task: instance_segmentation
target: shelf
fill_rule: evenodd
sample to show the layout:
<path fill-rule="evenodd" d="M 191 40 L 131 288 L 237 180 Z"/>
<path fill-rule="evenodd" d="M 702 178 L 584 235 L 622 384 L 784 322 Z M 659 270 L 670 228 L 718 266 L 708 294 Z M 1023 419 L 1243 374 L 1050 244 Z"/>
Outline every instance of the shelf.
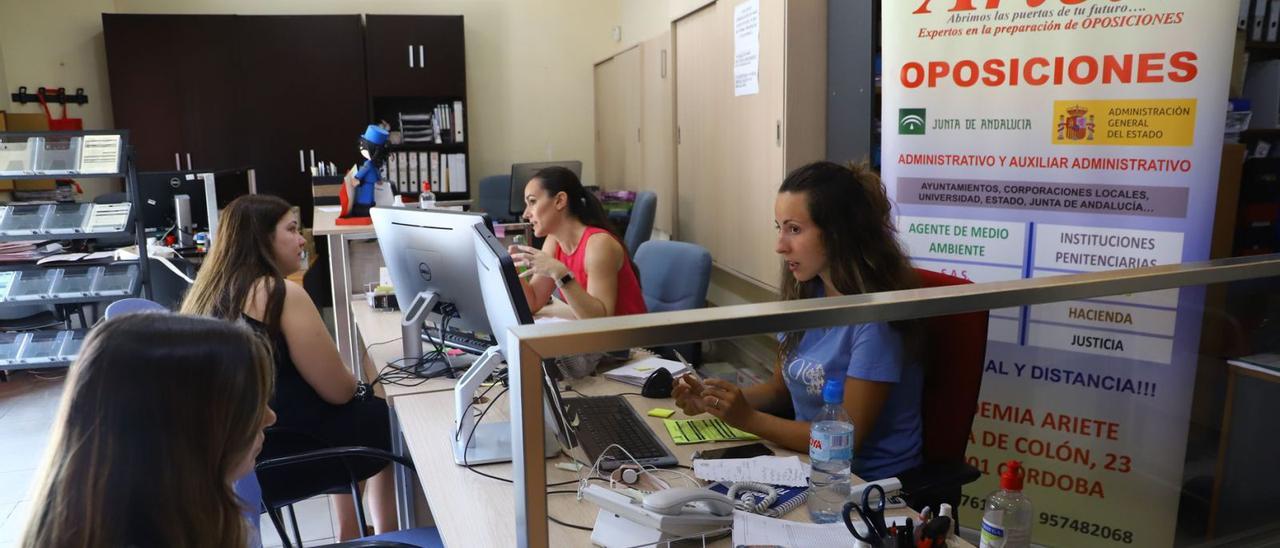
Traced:
<path fill-rule="evenodd" d="M 405 143 L 392 145 L 388 145 L 388 150 L 393 151 L 435 151 L 444 150 L 456 152 L 466 152 L 466 148 L 467 142 L 461 143 L 443 143 L 439 144 L 431 143 Z"/>
<path fill-rule="evenodd" d="M 0 271 L 0 304 L 62 304 L 96 302 L 117 299 L 136 295 L 139 288 L 139 265 L 135 260 L 101 266 L 39 267 Z"/>
<path fill-rule="evenodd" d="M 0 132 L 0 179 L 21 180 L 61 178 L 118 178 L 127 177 L 128 152 L 127 131 L 101 130 L 97 131 L 23 132 Z"/>
<path fill-rule="evenodd" d="M 50 173 L 48 174 L 28 174 L 20 175 L 0 174 L 0 180 L 32 180 L 55 179 L 80 179 L 103 178 L 124 178 L 128 175 L 124 173 L 96 174 L 79 174 L 57 173 Z"/>
<path fill-rule="evenodd" d="M 76 359 L 87 334 L 87 330 L 38 330 L 29 332 L 13 333 L 0 333 L 0 371 L 60 367 L 68 366 Z"/>
<path fill-rule="evenodd" d="M 22 204 L 0 205 L 0 241 L 30 241 L 91 239 L 106 237 L 133 235 L 131 230 L 133 209 L 131 204 L 56 203 L 52 204 Z M 85 229 L 89 226 L 114 229 L 90 231 Z"/>

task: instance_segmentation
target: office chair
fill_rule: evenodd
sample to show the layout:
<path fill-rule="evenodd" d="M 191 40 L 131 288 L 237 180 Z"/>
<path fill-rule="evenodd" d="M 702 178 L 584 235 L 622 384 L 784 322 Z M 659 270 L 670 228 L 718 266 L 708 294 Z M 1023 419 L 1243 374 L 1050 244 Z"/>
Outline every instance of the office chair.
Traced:
<path fill-rule="evenodd" d="M 656 193 L 649 191 L 641 191 L 637 194 L 632 208 L 624 237 L 624 241 L 628 252 L 632 257 L 636 255 L 640 246 L 651 238 L 656 210 Z"/>
<path fill-rule="evenodd" d="M 633 259 L 639 270 L 640 283 L 648 312 L 660 312 L 701 308 L 705 306 L 712 261 L 710 253 L 704 248 L 696 244 L 676 241 L 655 240 L 639 243 Z M 699 343 L 689 343 L 658 349 L 659 354 L 669 358 L 671 349 L 677 351 L 693 364 L 701 364 L 701 347 Z"/>
<path fill-rule="evenodd" d="M 966 463 L 965 454 L 980 391 L 987 340 L 988 310 L 924 318 L 922 336 L 924 353 L 920 362 L 925 367 L 922 400 L 923 445 L 923 464 L 898 476 L 903 485 L 904 496 L 912 508 L 921 509 L 928 505 L 936 510 L 941 503 L 949 503 L 956 512 L 956 525 L 958 531 L 961 487 L 980 478 L 980 471 Z M 934 272 L 916 269 L 923 288 L 970 284 L 970 281 Z"/>
<path fill-rule="evenodd" d="M 476 204 L 478 209 L 488 214 L 493 222 L 498 223 L 512 222 L 517 218 L 511 214 L 510 202 L 511 198 L 511 178 L 510 174 L 486 176 L 479 181 L 479 191 Z"/>
<path fill-rule="evenodd" d="M 107 319 L 129 313 L 153 311 L 151 312 L 164 312 L 168 310 L 162 305 L 158 303 L 147 299 L 139 298 L 126 298 L 110 303 L 106 308 L 104 312 L 104 318 Z"/>
<path fill-rule="evenodd" d="M 348 459 L 370 459 L 403 465 L 413 471 L 414 463 L 407 458 L 377 449 L 364 447 L 339 447 L 312 451 L 264 460 L 255 465 L 255 475 L 268 470 L 283 468 L 294 465 L 325 460 L 339 459 L 345 464 Z M 342 543 L 337 546 L 370 548 L 377 547 L 415 546 L 427 548 L 444 547 L 436 527 L 420 527 L 414 529 L 391 532 Z M 291 505 L 314 495 L 309 495 L 300 499 L 279 500 L 273 499 L 271 494 L 262 490 L 262 504 L 277 531 L 284 548 L 292 548 L 293 544 L 284 530 L 281 509 L 288 505 L 294 536 L 300 548 L 303 543 Z M 366 530 L 366 520 L 358 479 L 351 474 L 348 486 L 355 507 L 358 528 L 362 531 Z"/>

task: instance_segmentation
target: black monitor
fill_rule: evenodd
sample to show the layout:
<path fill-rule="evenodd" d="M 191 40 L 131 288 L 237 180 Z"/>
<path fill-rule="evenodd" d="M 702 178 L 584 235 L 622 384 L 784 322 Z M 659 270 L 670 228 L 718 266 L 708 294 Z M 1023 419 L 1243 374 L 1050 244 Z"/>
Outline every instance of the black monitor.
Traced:
<path fill-rule="evenodd" d="M 206 231 L 211 232 L 216 229 L 217 214 L 236 198 L 244 195 L 256 193 L 253 169 L 242 168 L 216 171 L 199 170 L 191 171 L 146 172 L 138 173 L 139 204 L 138 211 L 148 233 L 163 232 L 175 226 L 178 220 L 175 208 L 175 196 L 188 195 L 192 232 Z M 214 197 L 212 205 L 206 200 L 210 188 Z"/>
<path fill-rule="evenodd" d="M 510 213 L 517 216 L 522 214 L 525 208 L 524 191 L 527 184 L 539 170 L 550 167 L 565 167 L 574 173 L 577 177 L 581 178 L 582 168 L 582 161 L 554 161 L 552 162 L 522 163 L 513 164 L 511 174 L 511 186 Z"/>
<path fill-rule="evenodd" d="M 512 259 L 501 241 L 488 229 L 482 226 L 475 226 L 475 256 L 477 273 L 489 325 L 505 356 L 512 355 L 508 345 L 512 342 L 507 335 L 507 331 L 514 326 L 534 324 L 534 318 Z M 560 373 L 553 360 L 547 359 L 543 361 L 544 411 L 556 429 L 559 441 L 570 448 L 577 444 L 557 382 Z M 507 364 L 513 368 L 520 364 Z"/>

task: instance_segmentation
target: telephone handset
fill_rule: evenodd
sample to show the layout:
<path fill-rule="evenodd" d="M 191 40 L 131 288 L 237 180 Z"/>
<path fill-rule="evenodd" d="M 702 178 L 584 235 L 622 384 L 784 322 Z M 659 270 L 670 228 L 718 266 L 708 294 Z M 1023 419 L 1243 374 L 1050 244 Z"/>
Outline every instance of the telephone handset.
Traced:
<path fill-rule="evenodd" d="M 718 516 L 731 516 L 734 508 L 733 501 L 728 496 L 708 489 L 698 488 L 669 488 L 646 495 L 642 503 L 644 508 L 664 515 L 676 516 L 689 514 L 691 510 Z"/>
<path fill-rule="evenodd" d="M 732 500 L 725 495 L 708 489 L 684 488 L 669 488 L 640 497 L 593 484 L 582 490 L 583 497 L 600 508 L 592 538 L 593 543 L 600 546 L 624 546 L 647 545 L 723 529 L 732 526 L 734 512 Z"/>

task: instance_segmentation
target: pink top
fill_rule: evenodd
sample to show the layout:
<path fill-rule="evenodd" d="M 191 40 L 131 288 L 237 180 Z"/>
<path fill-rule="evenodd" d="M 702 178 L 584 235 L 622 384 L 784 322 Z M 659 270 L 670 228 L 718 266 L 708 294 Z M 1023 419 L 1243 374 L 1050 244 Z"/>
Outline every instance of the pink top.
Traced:
<path fill-rule="evenodd" d="M 636 274 L 632 267 L 630 260 L 623 260 L 622 266 L 617 273 L 617 295 L 614 316 L 646 313 L 647 309 Z M 581 284 L 585 291 L 589 286 L 588 274 L 585 267 L 586 243 L 591 236 L 598 233 L 607 234 L 621 245 L 616 236 L 604 229 L 588 226 L 584 232 L 573 254 L 565 254 L 560 246 L 556 247 L 555 257 L 569 268 L 577 282 Z"/>

